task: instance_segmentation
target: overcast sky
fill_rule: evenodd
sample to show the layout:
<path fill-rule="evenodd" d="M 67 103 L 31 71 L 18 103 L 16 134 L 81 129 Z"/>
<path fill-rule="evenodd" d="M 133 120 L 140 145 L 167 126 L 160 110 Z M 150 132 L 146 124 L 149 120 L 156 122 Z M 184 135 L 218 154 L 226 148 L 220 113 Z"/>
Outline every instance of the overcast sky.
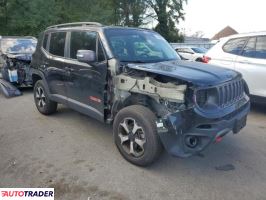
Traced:
<path fill-rule="evenodd" d="M 185 17 L 185 21 L 180 23 L 178 27 L 180 28 L 184 28 L 187 34 L 193 33 L 197 31 L 203 31 L 206 37 L 212 37 L 216 33 L 228 25 L 230 26 L 240 33 L 244 32 L 261 31 L 263 30 L 266 31 L 266 0 L 188 0 L 188 4 L 184 8 L 186 14 Z"/>

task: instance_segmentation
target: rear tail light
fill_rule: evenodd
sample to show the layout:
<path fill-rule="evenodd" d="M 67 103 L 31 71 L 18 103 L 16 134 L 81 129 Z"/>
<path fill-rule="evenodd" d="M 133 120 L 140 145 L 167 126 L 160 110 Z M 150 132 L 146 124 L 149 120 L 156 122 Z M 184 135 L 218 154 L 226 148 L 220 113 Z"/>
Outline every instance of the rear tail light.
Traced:
<path fill-rule="evenodd" d="M 211 59 L 211 58 L 207 56 L 203 56 L 202 60 L 204 63 L 208 63 Z"/>

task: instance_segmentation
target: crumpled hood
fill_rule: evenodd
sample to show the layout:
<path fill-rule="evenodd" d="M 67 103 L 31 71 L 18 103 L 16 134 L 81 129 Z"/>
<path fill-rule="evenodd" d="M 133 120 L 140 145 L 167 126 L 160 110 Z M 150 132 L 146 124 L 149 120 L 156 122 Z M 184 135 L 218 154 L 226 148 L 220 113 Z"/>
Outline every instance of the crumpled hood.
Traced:
<path fill-rule="evenodd" d="M 216 66 L 202 63 L 198 62 L 193 62 L 178 60 L 175 61 L 170 61 L 155 63 L 133 64 L 128 64 L 128 68 L 144 71 L 167 76 L 180 79 L 194 84 L 200 86 L 211 86 L 220 84 L 232 80 L 238 76 L 242 76 L 236 71 Z"/>

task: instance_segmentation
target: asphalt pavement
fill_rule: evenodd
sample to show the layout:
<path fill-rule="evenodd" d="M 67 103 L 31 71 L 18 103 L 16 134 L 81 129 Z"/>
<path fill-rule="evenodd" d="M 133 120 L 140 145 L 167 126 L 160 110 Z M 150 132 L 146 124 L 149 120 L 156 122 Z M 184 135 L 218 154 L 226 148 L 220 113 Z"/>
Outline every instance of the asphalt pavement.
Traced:
<path fill-rule="evenodd" d="M 167 200 L 249 200 L 266 200 L 266 106 L 253 105 L 248 120 L 247 126 L 238 135 L 229 134 L 219 144 L 214 144 L 201 154 L 187 159 L 175 158 L 164 152 L 157 162 L 146 168 L 137 167 L 124 160 L 117 150 L 113 142 L 111 126 L 103 124 L 93 119 L 78 113 L 64 106 L 59 106 L 57 113 L 51 116 L 42 116 L 35 107 L 31 90 L 24 90 L 24 96 L 8 99 L 0 95 L 0 187 L 51 187 L 55 188 L 56 199 L 95 200 L 129 200 Z"/>

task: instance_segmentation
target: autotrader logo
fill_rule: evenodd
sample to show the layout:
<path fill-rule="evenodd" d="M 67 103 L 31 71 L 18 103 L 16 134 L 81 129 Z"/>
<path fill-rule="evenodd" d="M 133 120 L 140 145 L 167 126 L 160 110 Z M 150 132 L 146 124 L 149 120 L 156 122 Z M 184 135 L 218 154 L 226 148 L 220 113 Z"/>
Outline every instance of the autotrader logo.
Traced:
<path fill-rule="evenodd" d="M 37 200 L 35 199 L 42 200 L 54 200 L 54 188 L 0 188 L 0 200 Z"/>

